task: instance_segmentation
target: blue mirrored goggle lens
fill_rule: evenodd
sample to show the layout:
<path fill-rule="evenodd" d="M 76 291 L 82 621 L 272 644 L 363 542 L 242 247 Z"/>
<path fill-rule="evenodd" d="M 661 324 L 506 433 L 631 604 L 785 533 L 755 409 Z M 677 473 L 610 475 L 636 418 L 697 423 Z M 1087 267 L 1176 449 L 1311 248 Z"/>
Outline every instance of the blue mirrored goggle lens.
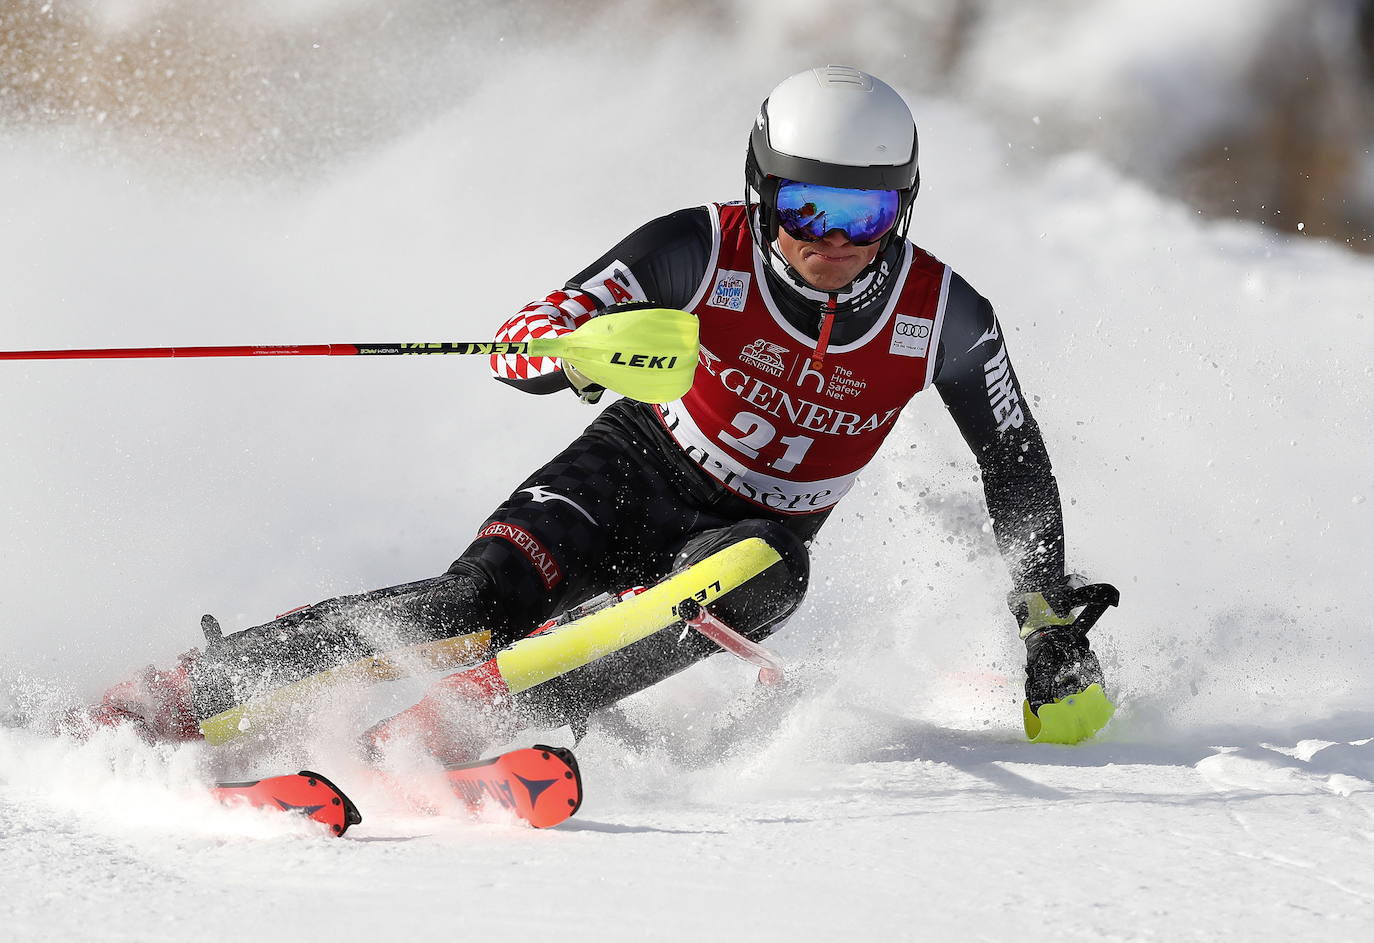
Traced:
<path fill-rule="evenodd" d="M 835 188 L 793 181 L 783 180 L 778 189 L 777 210 L 780 227 L 793 237 L 803 241 L 817 241 L 833 230 L 841 230 L 854 244 L 867 245 L 876 241 L 891 229 L 896 220 L 900 204 L 899 192 L 892 190 L 868 190 Z"/>

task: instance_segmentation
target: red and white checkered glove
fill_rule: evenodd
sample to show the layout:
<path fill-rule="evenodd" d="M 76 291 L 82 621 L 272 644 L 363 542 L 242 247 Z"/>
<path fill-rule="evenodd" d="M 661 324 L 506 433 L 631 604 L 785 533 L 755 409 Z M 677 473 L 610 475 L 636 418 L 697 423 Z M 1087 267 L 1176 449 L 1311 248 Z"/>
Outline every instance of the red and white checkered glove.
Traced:
<path fill-rule="evenodd" d="M 555 291 L 542 300 L 527 305 L 500 327 L 495 338 L 498 342 L 522 342 L 538 338 L 555 337 L 569 333 L 589 319 L 601 306 L 596 298 L 584 292 Z M 526 380 L 549 375 L 561 371 L 584 401 L 594 402 L 600 397 L 602 389 L 572 368 L 565 368 L 558 358 L 505 354 L 490 357 L 493 376 L 508 380 Z"/>

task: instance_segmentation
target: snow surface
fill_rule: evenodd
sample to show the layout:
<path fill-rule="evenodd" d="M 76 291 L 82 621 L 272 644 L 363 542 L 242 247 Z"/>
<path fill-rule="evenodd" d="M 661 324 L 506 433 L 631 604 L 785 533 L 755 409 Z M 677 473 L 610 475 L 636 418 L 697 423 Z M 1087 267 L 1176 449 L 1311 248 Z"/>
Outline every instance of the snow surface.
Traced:
<path fill-rule="evenodd" d="M 1120 585 L 1124 601 L 1095 634 L 1121 713 L 1099 740 L 1072 749 L 1026 745 L 1019 729 L 1020 646 L 1001 602 L 1004 585 L 970 456 L 934 396 L 918 401 L 818 544 L 809 602 L 775 643 L 797 683 L 774 702 L 757 703 L 748 667 L 721 657 L 625 704 L 643 745 L 597 729 L 578 748 L 589 795 L 577 818 L 553 831 L 412 815 L 349 783 L 355 704 L 324 711 L 317 726 L 271 749 L 150 748 L 117 731 L 80 745 L 0 728 L 0 939 L 671 939 L 1368 939 L 1374 925 L 1374 648 L 1370 643 L 1371 352 L 1374 266 L 1369 259 L 1250 225 L 1208 223 L 1081 153 L 1045 161 L 1014 153 L 971 113 L 944 101 L 912 97 L 922 128 L 923 181 L 913 235 L 994 300 L 1056 463 L 1075 568 Z M 145 147 L 58 125 L 1 134 L 0 323 L 3 348 L 477 339 L 652 214 L 738 193 L 742 136 L 759 98 L 798 63 L 786 50 L 746 59 L 688 29 L 658 42 L 653 65 L 628 86 L 615 65 L 555 48 L 516 47 L 445 111 L 304 175 L 239 175 L 161 161 Z M 236 628 L 317 598 L 436 574 L 463 548 L 488 509 L 593 415 L 570 397 L 528 398 L 492 384 L 479 364 L 401 359 L 5 364 L 0 373 L 0 651 L 0 702 L 41 714 L 195 644 L 202 611 Z M 300 769 L 321 768 L 355 796 L 366 822 L 333 841 L 286 817 L 216 807 L 196 783 Z M 382 696 L 397 704 L 419 689 L 404 681 Z"/>

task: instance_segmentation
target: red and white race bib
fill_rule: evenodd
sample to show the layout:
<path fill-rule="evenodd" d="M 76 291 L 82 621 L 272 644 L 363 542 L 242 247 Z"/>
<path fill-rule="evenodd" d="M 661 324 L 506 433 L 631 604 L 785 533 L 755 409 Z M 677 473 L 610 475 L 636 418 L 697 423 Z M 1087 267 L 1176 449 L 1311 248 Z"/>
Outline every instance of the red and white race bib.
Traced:
<path fill-rule="evenodd" d="M 906 243 L 889 302 L 870 332 L 850 344 L 827 347 L 820 370 L 814 369 L 811 357 L 815 343 L 786 322 L 769 292 L 762 255 L 754 250 L 743 205 L 708 206 L 715 224 L 715 250 L 705 278 L 689 308 L 700 320 L 701 359 L 692 388 L 681 400 L 655 407 L 669 432 L 692 460 L 731 490 L 753 502 L 783 513 L 814 513 L 832 507 L 851 488 L 859 472 L 873 458 L 907 401 L 931 383 L 950 276 L 950 268 L 911 243 Z"/>

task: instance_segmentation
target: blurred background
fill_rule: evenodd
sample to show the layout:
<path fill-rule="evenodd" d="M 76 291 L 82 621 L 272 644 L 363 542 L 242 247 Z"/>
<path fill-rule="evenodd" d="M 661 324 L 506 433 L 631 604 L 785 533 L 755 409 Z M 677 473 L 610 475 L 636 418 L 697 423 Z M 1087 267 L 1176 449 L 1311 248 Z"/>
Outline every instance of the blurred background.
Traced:
<path fill-rule="evenodd" d="M 1368 354 L 1374 344 L 1374 3 L 1369 0 L 948 0 L 829 3 L 816 0 L 495 3 L 460 0 L 0 0 L 0 348 L 481 339 L 647 219 L 686 205 L 740 197 L 745 139 L 760 100 L 786 75 L 822 62 L 850 63 L 881 75 L 909 98 L 921 129 L 923 180 L 912 237 L 956 268 L 996 304 L 1064 492 L 1071 566 L 1122 586 L 1124 607 L 1103 623 L 1098 644 L 1125 709 L 1117 736 L 1150 736 L 1151 724 L 1312 716 L 1367 704 L 1374 668 L 1368 495 L 1374 487 Z M 440 573 L 507 491 L 593 417 L 569 396 L 526 397 L 490 382 L 481 363 L 265 359 L 251 361 L 6 364 L 0 375 L 0 673 L 12 692 L 59 683 L 86 697 L 132 669 L 197 644 L 200 613 L 215 612 L 230 630 L 324 597 Z M 867 698 L 886 711 L 1018 736 L 1020 648 L 1002 600 L 1007 580 L 989 533 L 975 465 L 935 397 L 921 397 L 819 541 L 810 601 L 776 643 L 790 659 L 828 664 L 837 705 Z M 740 665 L 710 663 L 658 698 L 748 686 Z M 833 713 L 807 733 L 836 730 Z"/>
<path fill-rule="evenodd" d="M 512 55 L 545 47 L 635 69 L 637 63 L 693 34 L 718 53 L 810 61 L 841 52 L 901 86 L 964 102 L 995 123 L 1010 150 L 1053 152 L 1082 148 L 1101 154 L 1121 169 L 1210 216 L 1238 217 L 1339 242 L 1360 252 L 1374 252 L 1374 3 L 1369 0 L 1216 0 L 1209 2 L 950 0 L 837 4 L 799 0 L 789 2 L 521 0 L 494 5 L 463 0 L 249 0 L 225 5 L 183 0 L 5 0 L 0 5 L 0 119 L 6 127 L 81 126 L 111 146 L 142 144 L 162 156 L 234 173 L 317 174 L 321 164 L 365 152 L 501 76 Z"/>

